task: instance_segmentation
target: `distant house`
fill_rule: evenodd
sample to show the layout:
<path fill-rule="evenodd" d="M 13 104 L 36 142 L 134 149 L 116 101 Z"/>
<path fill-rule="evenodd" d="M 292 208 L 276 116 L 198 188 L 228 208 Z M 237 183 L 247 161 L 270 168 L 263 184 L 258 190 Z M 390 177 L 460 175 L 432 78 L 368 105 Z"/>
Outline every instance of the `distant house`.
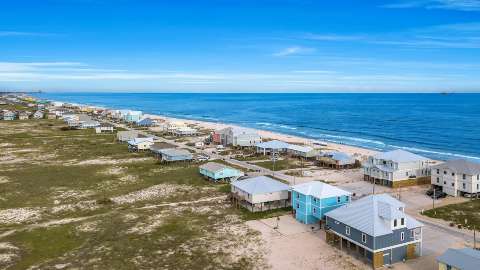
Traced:
<path fill-rule="evenodd" d="M 351 193 L 331 185 L 317 181 L 313 181 L 293 186 L 291 189 L 292 197 L 292 206 L 294 215 L 297 220 L 305 224 L 319 223 L 324 217 L 325 213 L 349 203 L 351 199 Z"/>
<path fill-rule="evenodd" d="M 154 126 L 154 122 L 155 123 L 152 119 L 148 118 L 144 118 L 142 119 L 136 123 L 138 126 L 149 127 Z"/>
<path fill-rule="evenodd" d="M 172 149 L 176 147 L 175 145 L 164 142 L 154 142 L 154 144 L 150 146 L 150 150 L 153 154 L 155 156 L 159 159 L 161 159 L 161 153 L 160 151 L 164 149 Z"/>
<path fill-rule="evenodd" d="M 176 136 L 193 136 L 197 134 L 198 133 L 197 129 L 195 129 L 187 126 L 185 127 L 180 127 L 172 131 L 171 133 Z"/>
<path fill-rule="evenodd" d="M 313 148 L 309 146 L 302 146 L 293 144 L 289 144 L 287 148 L 287 153 L 291 155 L 296 157 L 311 158 L 315 158 L 318 152 L 318 151 Z"/>
<path fill-rule="evenodd" d="M 33 118 L 36 119 L 40 119 L 44 118 L 44 112 L 39 110 L 38 110 L 33 114 Z"/>
<path fill-rule="evenodd" d="M 470 248 L 455 249 L 449 248 L 446 252 L 436 258 L 438 265 L 438 270 L 476 270 L 480 269 L 480 251 Z"/>
<path fill-rule="evenodd" d="M 18 113 L 18 119 L 21 120 L 28 120 L 30 115 L 30 113 L 26 111 L 22 111 Z"/>
<path fill-rule="evenodd" d="M 235 127 L 229 127 L 215 131 L 212 135 L 212 142 L 216 144 L 220 144 L 226 146 L 233 145 L 231 146 L 247 147 L 251 147 L 257 144 L 262 142 L 262 138 L 255 130 L 243 128 Z"/>
<path fill-rule="evenodd" d="M 272 141 L 263 142 L 256 144 L 257 153 L 260 153 L 264 155 L 274 153 L 285 153 L 289 147 L 291 145 L 285 142 L 276 140 L 272 140 Z"/>
<path fill-rule="evenodd" d="M 208 179 L 214 181 L 231 181 L 235 180 L 244 175 L 244 173 L 238 170 L 222 164 L 214 162 L 209 162 L 200 166 L 199 165 L 199 170 L 200 174 L 201 174 Z"/>
<path fill-rule="evenodd" d="M 150 148 L 154 143 L 154 138 L 152 137 L 137 138 L 139 137 L 135 138 L 132 138 L 134 139 L 128 141 L 128 147 L 130 151 L 140 151 L 149 150 Z"/>
<path fill-rule="evenodd" d="M 83 114 L 79 114 L 78 117 L 77 128 L 82 129 L 86 129 L 99 127 L 100 125 L 101 124 L 88 115 Z"/>
<path fill-rule="evenodd" d="M 404 186 L 430 183 L 430 176 L 429 159 L 425 157 L 402 150 L 395 150 L 368 157 L 367 163 L 364 163 L 364 180 L 387 186 L 394 188 Z"/>
<path fill-rule="evenodd" d="M 350 168 L 354 167 L 357 161 L 356 158 L 349 154 L 343 152 L 333 151 L 329 151 L 321 153 L 317 156 L 318 165 L 324 167 L 328 167 L 338 169 Z"/>
<path fill-rule="evenodd" d="M 124 120 L 127 122 L 131 123 L 140 121 L 140 120 L 142 116 L 143 115 L 141 111 L 127 111 L 126 115 L 124 116 Z"/>
<path fill-rule="evenodd" d="M 6 110 L 7 111 L 3 111 L 3 120 L 8 121 L 10 121 L 15 120 L 16 114 L 15 112 Z"/>
<path fill-rule="evenodd" d="M 113 133 L 114 129 L 114 126 L 112 124 L 108 123 L 100 123 L 100 125 L 95 128 L 96 133 Z"/>
<path fill-rule="evenodd" d="M 165 162 L 188 161 L 189 161 L 193 160 L 193 156 L 189 151 L 182 149 L 175 149 L 169 148 L 171 149 L 165 149 L 159 150 L 159 157 L 160 161 Z"/>
<path fill-rule="evenodd" d="M 48 112 L 47 117 L 47 119 L 55 119 L 57 118 L 57 114 L 55 112 L 51 111 L 52 112 Z"/>
<path fill-rule="evenodd" d="M 121 142 L 126 142 L 138 137 L 140 137 L 139 134 L 139 132 L 134 130 L 128 130 L 126 131 L 118 131 L 117 134 L 117 140 Z"/>
<path fill-rule="evenodd" d="M 441 164 L 431 167 L 431 184 L 435 186 L 441 187 L 443 192 L 452 196 L 455 196 L 467 194 L 475 194 L 480 192 L 480 163 L 473 162 L 462 159 L 455 160 L 451 160 Z"/>
<path fill-rule="evenodd" d="M 272 209 L 286 207 L 290 205 L 289 198 L 289 186 L 281 182 L 265 176 L 259 176 L 257 177 L 250 178 L 243 180 L 235 181 L 231 183 L 231 197 L 234 203 L 247 209 L 252 212 L 266 211 Z"/>
<path fill-rule="evenodd" d="M 405 204 L 386 194 L 376 194 L 362 198 L 326 213 L 326 237 L 328 242 L 342 249 L 356 253 L 372 264 L 373 268 L 376 268 L 414 258 L 422 254 L 422 224 L 404 212 Z"/>

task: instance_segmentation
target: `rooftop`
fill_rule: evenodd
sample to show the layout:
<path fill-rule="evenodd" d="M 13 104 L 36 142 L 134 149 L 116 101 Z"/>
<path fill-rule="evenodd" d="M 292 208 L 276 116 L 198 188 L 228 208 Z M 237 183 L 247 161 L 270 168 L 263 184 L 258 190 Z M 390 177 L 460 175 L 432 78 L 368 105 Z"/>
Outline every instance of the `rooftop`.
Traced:
<path fill-rule="evenodd" d="M 370 195 L 326 213 L 327 218 L 332 218 L 373 237 L 390 234 L 393 232 L 389 221 L 395 218 L 405 218 L 407 228 L 411 229 L 420 227 L 424 225 L 415 219 L 404 213 L 403 209 L 406 205 L 387 194 L 378 194 L 374 195 Z"/>
<path fill-rule="evenodd" d="M 382 153 L 376 154 L 373 158 L 384 160 L 389 160 L 400 163 L 404 162 L 425 161 L 429 159 L 427 158 L 401 149 L 397 149 L 397 150 L 390 151 Z"/>
<path fill-rule="evenodd" d="M 480 251 L 471 248 L 453 249 L 449 248 L 446 252 L 441 255 L 437 257 L 437 261 L 445 263 L 454 267 L 458 269 L 465 270 L 478 270 L 480 266 Z"/>
<path fill-rule="evenodd" d="M 291 145 L 285 142 L 276 140 L 271 140 L 273 141 L 270 141 L 259 143 L 256 145 L 256 147 L 268 149 L 285 149 L 289 147 Z"/>
<path fill-rule="evenodd" d="M 200 166 L 199 167 L 199 168 L 214 172 L 222 171 L 224 169 L 232 169 L 232 170 L 234 169 L 230 167 L 223 164 L 218 163 L 214 162 L 209 162 L 204 164 Z"/>
<path fill-rule="evenodd" d="M 292 190 L 293 190 L 302 194 L 307 195 L 313 196 L 317 198 L 325 198 L 343 196 L 350 196 L 351 193 L 331 185 L 318 181 L 312 181 L 310 182 L 304 183 L 292 186 Z"/>
<path fill-rule="evenodd" d="M 236 181 L 230 184 L 252 195 L 257 194 L 261 194 L 270 193 L 288 190 L 289 186 L 281 182 L 265 176 L 257 176 L 259 177 L 248 178 L 248 179 Z"/>
<path fill-rule="evenodd" d="M 455 171 L 458 173 L 464 173 L 470 175 L 475 175 L 480 174 L 480 163 L 471 162 L 464 159 L 455 159 L 457 160 L 453 160 L 445 161 L 447 162 L 431 167 L 434 169 L 447 169 L 447 168 Z"/>

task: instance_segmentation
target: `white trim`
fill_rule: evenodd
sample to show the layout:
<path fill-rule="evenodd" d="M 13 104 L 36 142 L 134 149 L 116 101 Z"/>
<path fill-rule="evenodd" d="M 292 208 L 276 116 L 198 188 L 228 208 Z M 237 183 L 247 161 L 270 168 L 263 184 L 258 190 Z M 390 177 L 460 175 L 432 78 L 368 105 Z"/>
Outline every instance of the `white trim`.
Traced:
<path fill-rule="evenodd" d="M 418 243 L 422 243 L 422 239 L 412 241 L 392 246 L 387 247 L 385 248 L 373 250 L 362 244 L 356 241 L 346 237 L 344 235 L 340 234 L 335 231 L 331 229 L 330 228 L 330 232 L 332 232 L 337 235 L 369 251 L 374 253 L 376 252 L 393 249 L 399 247 L 404 246 L 409 244 Z M 373 242 L 375 242 L 375 237 L 373 237 Z M 369 234 L 364 234 L 367 235 Z"/>

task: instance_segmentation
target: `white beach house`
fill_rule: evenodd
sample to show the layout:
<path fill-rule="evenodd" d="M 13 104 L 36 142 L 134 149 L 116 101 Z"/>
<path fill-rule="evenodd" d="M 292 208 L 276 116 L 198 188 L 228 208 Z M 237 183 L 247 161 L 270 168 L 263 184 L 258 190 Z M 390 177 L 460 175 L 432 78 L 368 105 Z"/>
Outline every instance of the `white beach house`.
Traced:
<path fill-rule="evenodd" d="M 431 184 L 435 186 L 441 187 L 442 191 L 449 195 L 454 196 L 469 194 L 476 194 L 480 192 L 480 164 L 462 159 L 455 160 L 451 160 L 435 166 L 432 166 L 431 171 Z"/>
<path fill-rule="evenodd" d="M 368 159 L 364 165 L 364 180 L 391 187 L 397 187 L 420 184 L 426 184 L 430 183 L 430 170 L 429 166 L 430 162 L 428 158 L 402 150 L 395 150 L 387 152 L 381 153 L 368 157 Z"/>

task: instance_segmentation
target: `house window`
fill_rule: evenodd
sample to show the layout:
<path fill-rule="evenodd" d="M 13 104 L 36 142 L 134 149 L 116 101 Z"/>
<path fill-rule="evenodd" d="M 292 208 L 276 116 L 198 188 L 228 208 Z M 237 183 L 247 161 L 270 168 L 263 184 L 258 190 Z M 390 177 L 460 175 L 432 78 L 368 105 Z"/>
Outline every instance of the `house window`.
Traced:
<path fill-rule="evenodd" d="M 296 193 L 296 197 L 299 198 L 299 193 Z"/>
<path fill-rule="evenodd" d="M 452 172 L 452 176 L 455 176 L 455 173 Z"/>
<path fill-rule="evenodd" d="M 314 198 L 313 201 L 316 202 L 316 198 Z"/>
<path fill-rule="evenodd" d="M 444 185 L 446 185 L 446 181 L 444 181 Z"/>
<path fill-rule="evenodd" d="M 297 210 L 299 208 L 299 204 L 297 202 L 296 206 Z"/>
<path fill-rule="evenodd" d="M 479 188 L 479 184 L 477 184 L 477 191 Z"/>
<path fill-rule="evenodd" d="M 400 235 L 401 241 L 404 241 L 405 237 L 404 231 L 403 233 L 402 231 Z"/>
<path fill-rule="evenodd" d="M 337 197 L 337 203 L 340 203 L 341 198 L 339 197 Z"/>
<path fill-rule="evenodd" d="M 351 227 L 347 226 L 345 227 L 346 231 L 346 233 L 345 231 L 346 235 L 350 235 L 350 228 Z"/>
<path fill-rule="evenodd" d="M 437 174 L 440 174 L 440 170 L 438 168 L 437 170 Z"/>
<path fill-rule="evenodd" d="M 464 173 L 462 177 L 465 181 L 466 178 L 466 175 Z"/>
<path fill-rule="evenodd" d="M 413 238 L 414 238 L 414 230 L 411 230 L 410 233 L 410 237 Z"/>
<path fill-rule="evenodd" d="M 437 177 L 437 183 L 439 183 L 439 177 Z"/>
<path fill-rule="evenodd" d="M 403 218 L 401 218 L 401 225 L 404 226 L 405 224 L 405 219 Z"/>
<path fill-rule="evenodd" d="M 366 240 L 366 236 L 363 232 L 362 235 L 362 242 L 364 243 L 368 242 Z"/>
<path fill-rule="evenodd" d="M 394 228 L 397 227 L 397 219 L 394 219 L 394 226 L 393 224 Z"/>
<path fill-rule="evenodd" d="M 444 171 L 445 176 L 447 173 L 447 171 Z"/>
<path fill-rule="evenodd" d="M 316 213 L 316 208 L 313 208 L 313 213 Z"/>
<path fill-rule="evenodd" d="M 409 174 L 410 173 L 406 172 L 406 176 L 409 176 Z"/>
<path fill-rule="evenodd" d="M 477 175 L 477 180 L 480 180 L 480 175 Z"/>
<path fill-rule="evenodd" d="M 463 189 L 466 189 L 466 184 L 464 182 L 462 185 Z"/>
<path fill-rule="evenodd" d="M 454 187 L 454 183 L 452 181 L 451 186 Z"/>

